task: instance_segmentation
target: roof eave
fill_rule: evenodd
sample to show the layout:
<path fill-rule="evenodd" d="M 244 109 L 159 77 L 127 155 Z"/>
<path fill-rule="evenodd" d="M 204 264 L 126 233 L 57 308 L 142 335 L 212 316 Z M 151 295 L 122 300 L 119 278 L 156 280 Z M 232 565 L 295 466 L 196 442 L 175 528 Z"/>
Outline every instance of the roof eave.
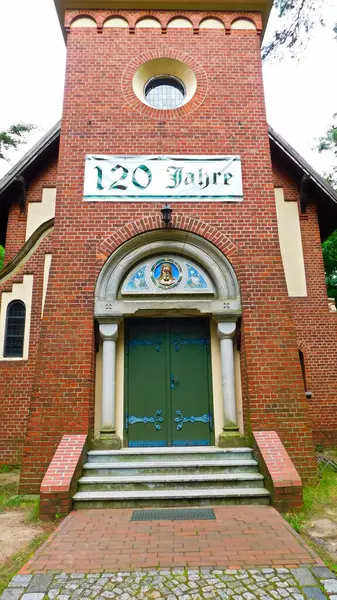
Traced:
<path fill-rule="evenodd" d="M 34 162 L 50 148 L 53 143 L 59 141 L 61 121 L 59 121 L 55 126 L 25 154 L 16 164 L 0 181 L 0 196 L 8 189 L 19 175 L 24 176 L 25 171 L 34 164 Z"/>
<path fill-rule="evenodd" d="M 308 162 L 299 154 L 296 151 L 291 145 L 270 126 L 269 127 L 269 138 L 284 155 L 291 159 L 305 175 L 309 176 L 312 181 L 327 195 L 328 195 L 337 207 L 337 192 L 330 185 Z"/>

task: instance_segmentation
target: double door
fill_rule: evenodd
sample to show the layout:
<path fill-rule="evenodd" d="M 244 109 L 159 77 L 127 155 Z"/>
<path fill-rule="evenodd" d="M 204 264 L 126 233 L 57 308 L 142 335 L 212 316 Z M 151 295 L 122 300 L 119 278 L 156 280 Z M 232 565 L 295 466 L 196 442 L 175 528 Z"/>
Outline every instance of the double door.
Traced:
<path fill-rule="evenodd" d="M 209 325 L 208 319 L 198 318 L 135 318 L 125 321 L 125 437 L 129 447 L 145 447 L 209 445 L 213 443 L 213 417 Z"/>

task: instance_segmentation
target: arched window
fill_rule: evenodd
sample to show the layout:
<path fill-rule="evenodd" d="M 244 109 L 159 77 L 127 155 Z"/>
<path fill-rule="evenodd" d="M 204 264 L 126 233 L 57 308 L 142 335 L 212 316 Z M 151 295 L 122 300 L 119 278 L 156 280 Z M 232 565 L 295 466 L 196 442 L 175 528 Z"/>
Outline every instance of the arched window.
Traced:
<path fill-rule="evenodd" d="M 22 301 L 16 300 L 10 303 L 7 308 L 4 353 L 4 357 L 23 357 L 24 339 L 25 322 L 26 310 L 25 305 Z"/>

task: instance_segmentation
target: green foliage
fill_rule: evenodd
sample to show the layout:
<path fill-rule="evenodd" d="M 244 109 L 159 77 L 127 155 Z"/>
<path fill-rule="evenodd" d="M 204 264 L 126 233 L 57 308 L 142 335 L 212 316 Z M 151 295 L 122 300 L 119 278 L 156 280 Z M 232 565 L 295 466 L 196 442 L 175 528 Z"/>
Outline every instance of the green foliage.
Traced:
<path fill-rule="evenodd" d="M 275 30 L 271 39 L 262 49 L 262 58 L 264 59 L 270 56 L 276 56 L 281 57 L 285 49 L 293 56 L 297 53 L 304 49 L 307 42 L 310 36 L 310 32 L 317 26 L 324 26 L 323 13 L 325 4 L 324 0 L 274 0 L 273 8 L 278 12 L 279 22 L 279 27 Z"/>
<path fill-rule="evenodd" d="M 40 502 L 39 498 L 37 498 L 33 501 L 32 499 L 32 506 L 29 511 L 27 517 L 27 522 L 34 522 L 39 521 L 40 515 Z"/>
<path fill-rule="evenodd" d="M 330 184 L 337 190 L 337 113 L 333 115 L 334 123 L 328 128 L 325 134 L 318 140 L 318 144 L 317 148 L 319 152 L 329 151 L 333 153 L 336 159 L 336 165 L 329 174 L 325 174 L 325 177 Z M 336 30 L 337 32 L 337 25 Z"/>
<path fill-rule="evenodd" d="M 5 152 L 11 149 L 15 149 L 21 144 L 27 143 L 26 134 L 30 133 L 35 127 L 35 125 L 27 123 L 20 122 L 11 126 L 6 130 L 0 131 L 0 160 L 6 160 Z"/>
<path fill-rule="evenodd" d="M 296 532 L 300 533 L 303 528 L 305 523 L 305 519 L 303 513 L 286 513 L 284 516 L 286 519 Z"/>
<path fill-rule="evenodd" d="M 313 517 L 322 513 L 324 508 L 335 507 L 337 498 L 337 473 L 326 468 L 323 472 L 317 485 L 307 486 L 303 488 L 303 508 L 299 511 L 290 512 L 285 514 L 284 517 L 297 532 L 302 532 L 307 522 Z"/>
<path fill-rule="evenodd" d="M 1 244 L 0 246 L 0 271 L 2 270 L 4 262 L 5 249 Z"/>
<path fill-rule="evenodd" d="M 337 231 L 336 229 L 322 245 L 323 253 L 323 257 L 326 277 L 326 281 L 328 290 L 328 296 L 337 299 Z"/>

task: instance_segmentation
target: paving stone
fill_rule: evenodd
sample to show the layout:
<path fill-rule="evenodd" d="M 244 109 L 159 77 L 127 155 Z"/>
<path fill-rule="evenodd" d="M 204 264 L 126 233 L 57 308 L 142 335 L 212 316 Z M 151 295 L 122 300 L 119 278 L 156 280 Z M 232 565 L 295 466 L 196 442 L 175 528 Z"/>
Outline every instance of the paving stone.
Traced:
<path fill-rule="evenodd" d="M 53 578 L 53 574 L 39 574 L 33 576 L 29 584 L 27 591 L 29 593 L 47 593 L 48 589 L 49 588 Z M 35 600 L 33 599 L 27 599 L 30 600 Z"/>
<path fill-rule="evenodd" d="M 1 600 L 43 600 L 44 594 L 48 600 L 124 600 L 206 600 L 216 598 L 227 600 L 337 600 L 337 580 L 332 577 L 321 580 L 334 595 L 327 599 L 318 586 L 318 581 L 314 578 L 311 570 L 302 567 L 295 569 L 248 569 L 225 570 L 211 568 L 184 570 L 179 568 L 167 569 L 157 569 L 86 575 L 82 573 L 52 575 L 18 576 L 12 580 L 11 585 L 4 593 Z M 303 586 L 303 582 L 308 582 L 308 586 Z M 328 570 L 322 572 L 327 574 Z M 19 583 L 14 587 L 16 581 Z"/>
<path fill-rule="evenodd" d="M 322 579 L 321 581 L 325 589 L 328 593 L 337 594 L 337 579 Z"/>
<path fill-rule="evenodd" d="M 312 570 L 316 577 L 318 577 L 320 579 L 335 579 L 337 578 L 334 574 L 334 573 L 330 571 L 331 570 L 326 567 L 313 567 Z"/>
<path fill-rule="evenodd" d="M 2 599 L 0 600 L 18 600 L 21 596 L 24 590 L 23 588 L 7 588 L 3 593 L 0 598 Z"/>
<path fill-rule="evenodd" d="M 319 587 L 305 586 L 302 589 L 303 593 L 310 599 L 315 600 L 326 600 L 326 596 L 325 595 Z"/>
<path fill-rule="evenodd" d="M 291 569 L 291 571 L 296 580 L 300 583 L 301 586 L 316 586 L 317 582 L 311 571 L 307 568 L 293 568 L 295 569 Z"/>
<path fill-rule="evenodd" d="M 9 584 L 8 587 L 16 587 L 14 588 L 23 587 L 21 588 L 27 587 L 30 582 L 32 578 L 32 575 L 15 575 Z"/>

